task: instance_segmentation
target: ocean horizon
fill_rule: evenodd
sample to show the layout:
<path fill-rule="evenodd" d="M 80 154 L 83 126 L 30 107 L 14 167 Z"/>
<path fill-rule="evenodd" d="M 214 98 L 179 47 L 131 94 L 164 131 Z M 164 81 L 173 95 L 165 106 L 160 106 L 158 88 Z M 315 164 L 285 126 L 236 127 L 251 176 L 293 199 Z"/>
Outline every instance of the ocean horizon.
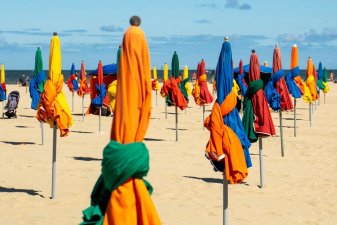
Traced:
<path fill-rule="evenodd" d="M 20 77 L 27 77 L 32 78 L 34 74 L 34 70 L 5 70 L 5 75 L 6 83 L 9 84 L 15 84 L 20 81 Z M 206 71 L 207 75 L 207 80 L 210 81 L 215 70 L 214 69 L 210 69 Z M 71 74 L 70 75 L 70 70 L 62 70 L 64 77 L 65 82 L 67 81 Z M 162 81 L 163 75 L 163 70 L 161 69 L 157 69 L 157 74 L 159 81 Z M 304 80 L 306 76 L 306 70 L 300 70 L 300 75 Z M 328 68 L 328 73 L 329 75 L 331 71 L 332 72 L 336 75 L 337 73 L 337 69 L 333 69 L 329 70 Z M 196 72 L 196 70 L 189 70 L 189 78 L 191 78 L 192 74 Z M 87 74 L 89 75 L 91 71 L 94 71 L 94 69 L 92 70 L 86 70 Z M 288 70 L 284 70 L 286 75 L 290 71 Z M 48 74 L 48 70 L 45 70 L 46 74 Z M 180 70 L 181 74 L 183 74 L 183 70 Z M 78 73 L 81 71 L 77 70 L 76 72 Z M 170 73 L 171 69 L 170 71 L 169 69 L 169 75 Z M 336 81 L 336 77 L 335 75 L 335 79 Z"/>

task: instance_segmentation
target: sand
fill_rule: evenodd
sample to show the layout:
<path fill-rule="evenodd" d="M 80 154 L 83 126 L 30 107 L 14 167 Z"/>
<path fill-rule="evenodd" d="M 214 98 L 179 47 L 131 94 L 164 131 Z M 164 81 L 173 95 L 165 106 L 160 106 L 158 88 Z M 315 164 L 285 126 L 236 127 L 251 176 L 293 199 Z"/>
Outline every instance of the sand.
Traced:
<path fill-rule="evenodd" d="M 81 110 L 81 98 L 75 95 L 74 125 L 69 136 L 64 138 L 57 138 L 57 176 L 56 199 L 50 199 L 51 191 L 52 129 L 44 125 L 44 145 L 41 145 L 41 126 L 35 118 L 36 112 L 30 108 L 30 98 L 24 86 L 8 85 L 8 91 L 17 90 L 21 93 L 17 119 L 0 119 L 0 225 L 19 224 L 49 224 L 53 225 L 78 224 L 81 220 L 82 212 L 90 203 L 90 193 L 99 174 L 103 148 L 109 140 L 112 117 L 102 117 L 102 135 L 98 131 L 98 117 L 90 115 L 82 123 Z M 337 85 L 332 85 L 331 90 L 326 96 L 326 103 L 323 105 L 323 96 L 313 115 L 312 127 L 309 126 L 308 105 L 298 99 L 297 119 L 297 138 L 293 134 L 293 112 L 283 112 L 284 141 L 285 145 L 285 157 L 281 158 L 280 141 L 279 136 L 263 139 L 265 188 L 259 188 L 259 172 L 258 143 L 254 143 L 250 149 L 253 165 L 244 184 L 229 185 L 229 224 L 242 225 L 286 224 L 331 225 L 337 224 L 337 179 L 333 176 L 337 171 L 337 115 L 336 111 L 337 93 Z M 151 155 L 150 170 L 147 178 L 154 187 L 153 200 L 164 225 L 209 225 L 222 224 L 222 174 L 214 172 L 210 164 L 204 157 L 204 149 L 209 137 L 209 131 L 203 130 L 202 115 L 202 108 L 196 106 L 192 98 L 186 111 L 179 111 L 179 141 L 175 142 L 175 119 L 173 106 L 168 108 L 168 118 L 165 119 L 164 99 L 158 95 L 158 107 L 153 93 L 153 106 L 151 120 L 145 141 Z M 277 134 L 279 134 L 279 113 L 272 113 Z M 71 92 L 64 86 L 64 91 L 71 106 Z M 89 96 L 85 97 L 85 106 L 89 104 Z M 211 105 L 206 107 L 206 114 L 210 113 Z"/>

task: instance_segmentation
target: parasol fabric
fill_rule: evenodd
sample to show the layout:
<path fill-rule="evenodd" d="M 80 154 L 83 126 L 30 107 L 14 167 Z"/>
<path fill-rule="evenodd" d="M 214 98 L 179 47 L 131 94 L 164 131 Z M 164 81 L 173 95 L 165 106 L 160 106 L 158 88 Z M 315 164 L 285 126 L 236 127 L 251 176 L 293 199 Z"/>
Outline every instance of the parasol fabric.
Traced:
<path fill-rule="evenodd" d="M 233 183 L 241 182 L 248 174 L 247 166 L 251 166 L 251 162 L 248 150 L 250 143 L 243 130 L 242 124 L 236 108 L 237 100 L 237 94 L 232 90 L 233 80 L 233 75 L 232 56 L 230 44 L 229 42 L 225 41 L 222 46 L 216 70 L 216 79 L 217 99 L 213 106 L 211 114 L 206 118 L 204 126 L 210 131 L 210 138 L 206 147 L 206 156 L 213 161 L 223 161 L 225 170 L 226 179 Z"/>
<path fill-rule="evenodd" d="M 260 78 L 260 69 L 259 62 L 257 54 L 253 52 L 250 59 L 250 65 L 248 77 L 249 83 L 246 95 L 244 101 L 245 108 L 242 121 L 247 135 L 251 142 L 256 142 L 259 137 L 264 137 L 272 135 L 275 135 L 275 130 L 265 95 L 263 91 L 263 82 Z"/>
<path fill-rule="evenodd" d="M 75 67 L 74 63 L 72 63 L 71 70 L 71 74 L 69 78 L 68 77 L 67 85 L 69 89 L 71 92 L 78 91 L 78 87 L 77 76 L 75 71 Z"/>
<path fill-rule="evenodd" d="M 103 106 L 104 99 L 106 95 L 106 86 L 104 82 L 103 81 L 103 68 L 102 63 L 100 60 L 98 64 L 97 75 L 98 81 L 95 85 L 96 90 L 97 94 L 97 96 L 96 97 L 92 99 L 91 103 L 94 107 L 98 107 L 98 108 Z"/>
<path fill-rule="evenodd" d="M 192 92 L 189 82 L 188 66 L 186 65 L 185 65 L 183 73 L 183 81 L 187 94 L 187 95 L 191 95 L 192 93 Z"/>
<path fill-rule="evenodd" d="M 31 108 L 36 110 L 37 109 L 40 98 L 41 93 L 44 91 L 44 85 L 46 81 L 46 75 L 44 70 L 43 72 L 43 66 L 42 53 L 40 48 L 38 46 L 38 48 L 35 55 L 34 77 L 30 80 L 29 84 L 29 88 L 30 96 L 32 100 L 31 104 Z"/>
<path fill-rule="evenodd" d="M 150 121 L 151 107 L 151 96 L 150 61 L 148 47 L 144 32 L 137 26 L 131 26 L 124 35 L 117 78 L 117 84 L 116 103 L 111 132 L 111 141 L 104 150 L 102 165 L 102 173 L 97 181 L 92 194 L 92 198 L 91 207 L 84 211 L 83 224 L 100 224 L 131 225 L 135 224 L 154 225 L 161 225 L 158 215 L 150 197 L 149 184 L 142 179 L 147 174 L 149 167 L 149 159 L 147 147 L 142 143 Z M 86 221 L 87 215 L 94 221 Z M 87 210 L 91 215 L 86 214 Z"/>
<path fill-rule="evenodd" d="M 177 79 L 172 76 L 169 80 L 165 82 L 161 90 L 160 94 L 164 97 L 166 97 L 166 103 L 170 106 L 174 105 L 178 107 L 182 110 L 184 110 L 187 106 L 187 102 L 178 85 L 181 81 L 179 77 Z"/>
<path fill-rule="evenodd" d="M 218 98 L 217 101 L 221 105 L 227 95 L 233 92 L 237 97 L 237 93 L 233 85 L 233 65 L 232 52 L 230 42 L 224 42 L 220 53 L 216 69 L 216 86 Z M 223 122 L 233 130 L 238 137 L 241 143 L 242 148 L 244 153 L 246 164 L 248 168 L 252 166 L 252 164 L 250 156 L 249 149 L 251 145 L 249 140 L 246 134 L 241 120 L 238 111 L 235 107 L 228 115 L 223 118 Z"/>
<path fill-rule="evenodd" d="M 78 90 L 77 92 L 78 96 L 82 97 L 86 94 L 90 93 L 90 90 L 88 86 L 86 75 L 85 66 L 84 62 L 82 60 L 81 65 L 81 67 L 79 81 L 79 85 Z"/>
<path fill-rule="evenodd" d="M 40 98 L 41 105 L 38 109 L 36 118 L 41 122 L 48 122 L 52 128 L 55 122 L 57 126 L 60 130 L 60 136 L 63 137 L 69 135 L 69 128 L 73 123 L 72 117 L 69 108 L 66 98 L 62 91 L 64 80 L 63 74 L 61 74 L 62 63 L 61 60 L 61 49 L 60 40 L 58 36 L 55 34 L 51 40 L 50 48 L 49 63 L 49 75 L 44 87 L 44 91 L 41 95 L 41 100 Z"/>
<path fill-rule="evenodd" d="M 274 49 L 273 58 L 273 73 L 272 78 L 273 80 L 273 84 L 276 90 L 280 96 L 280 109 L 286 111 L 293 109 L 293 104 L 290 96 L 289 91 L 284 78 L 284 72 L 282 68 L 282 64 L 281 53 L 280 49 L 278 46 Z"/>
<path fill-rule="evenodd" d="M 6 91 L 5 76 L 5 71 L 4 64 L 1 64 L 0 75 L 0 101 L 2 101 L 6 100 Z"/>
<path fill-rule="evenodd" d="M 198 71 L 197 77 L 197 81 L 195 82 L 194 89 L 192 92 L 194 97 L 194 99 L 197 105 L 202 105 L 212 103 L 213 99 L 213 97 L 210 93 L 208 89 L 207 82 L 207 78 L 205 68 L 205 62 L 203 59 L 200 64 L 198 62 L 198 68 L 197 73 Z"/>
<path fill-rule="evenodd" d="M 286 83 L 288 87 L 288 89 L 291 95 L 295 98 L 299 98 L 303 97 L 303 98 L 306 102 L 310 101 L 311 97 L 310 93 L 305 83 L 300 76 L 300 70 L 298 66 L 298 49 L 297 45 L 293 45 L 291 53 L 290 66 L 290 71 L 285 77 Z"/>
<path fill-rule="evenodd" d="M 241 91 L 241 95 L 244 96 L 245 96 L 247 90 L 247 86 L 248 86 L 244 79 L 245 75 L 243 68 L 243 64 L 242 60 L 240 60 L 239 65 L 239 73 L 237 77 L 237 83 Z"/>
<path fill-rule="evenodd" d="M 310 93 L 311 97 L 305 100 L 309 103 L 318 99 L 318 94 L 316 88 L 316 83 L 314 73 L 314 66 L 311 58 L 309 57 L 307 61 L 306 79 L 305 84 L 306 82 L 306 86 Z"/>
<path fill-rule="evenodd" d="M 318 76 L 317 85 L 319 88 L 319 89 L 323 90 L 324 93 L 327 93 L 330 89 L 330 87 L 328 81 L 328 72 L 326 68 L 324 67 L 323 71 L 322 69 L 319 69 L 322 68 L 321 62 L 319 68 L 318 73 Z"/>
<path fill-rule="evenodd" d="M 152 71 L 153 78 L 152 81 L 152 90 L 158 91 L 160 89 L 159 86 L 157 71 L 157 69 L 154 65 Z"/>
<path fill-rule="evenodd" d="M 113 112 L 115 107 L 116 101 L 117 85 L 117 80 L 114 80 L 113 82 L 109 84 L 107 93 L 108 99 L 110 104 L 111 112 Z"/>
<path fill-rule="evenodd" d="M 182 110 L 186 108 L 187 106 L 188 101 L 188 97 L 187 92 L 185 88 L 185 84 L 182 79 L 182 78 L 179 74 L 179 59 L 177 54 L 175 50 L 172 59 L 172 75 L 170 79 L 166 80 L 165 73 L 165 65 L 164 68 L 164 83 L 161 89 L 160 93 L 162 97 L 166 97 L 166 103 L 169 107 L 173 105 L 178 107 Z"/>

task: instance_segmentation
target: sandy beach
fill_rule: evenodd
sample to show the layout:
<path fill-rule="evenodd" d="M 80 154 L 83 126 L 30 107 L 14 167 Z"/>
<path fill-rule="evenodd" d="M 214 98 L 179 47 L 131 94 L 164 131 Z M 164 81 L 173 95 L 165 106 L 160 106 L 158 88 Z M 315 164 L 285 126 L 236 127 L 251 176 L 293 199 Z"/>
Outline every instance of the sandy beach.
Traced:
<path fill-rule="evenodd" d="M 41 145 L 41 133 L 40 124 L 35 117 L 36 112 L 30 108 L 31 100 L 25 88 L 17 85 L 7 85 L 8 91 L 18 90 L 21 96 L 16 119 L 0 119 L 0 225 L 16 224 L 69 225 L 81 223 L 82 212 L 90 203 L 90 194 L 101 169 L 102 150 L 109 141 L 112 117 L 102 117 L 102 135 L 98 131 L 98 116 L 88 115 L 82 123 L 81 106 L 81 98 L 75 95 L 75 109 L 73 113 L 74 124 L 68 137 L 57 137 L 57 174 L 56 199 L 51 199 L 52 130 L 44 123 L 44 145 Z M 337 179 L 333 176 L 337 169 L 337 140 L 336 136 L 337 118 L 336 108 L 337 96 L 337 84 L 330 84 L 331 90 L 326 95 L 326 104 L 323 103 L 323 92 L 319 103 L 314 111 L 312 127 L 309 126 L 308 106 L 301 98 L 297 102 L 297 138 L 293 134 L 293 112 L 283 112 L 283 126 L 285 149 L 285 157 L 281 157 L 279 130 L 279 113 L 272 113 L 277 136 L 263 139 L 265 186 L 262 190 L 259 186 L 259 170 L 258 143 L 253 143 L 250 151 L 253 163 L 245 183 L 229 186 L 229 224 L 236 225 L 282 225 L 286 224 L 297 225 L 337 225 Z M 163 225 L 211 225 L 222 224 L 222 174 L 214 172 L 208 160 L 204 156 L 204 150 L 209 137 L 209 132 L 203 128 L 202 109 L 194 103 L 192 96 L 187 111 L 179 111 L 179 141 L 175 142 L 175 123 L 174 108 L 169 106 L 166 120 L 164 100 L 158 93 L 158 106 L 156 106 L 156 96 L 153 90 L 152 115 L 145 142 L 150 152 L 150 172 L 146 178 L 154 188 L 153 199 Z M 71 93 L 64 84 L 64 90 L 71 108 Z M 85 105 L 89 106 L 90 96 L 85 96 Z M 211 104 L 206 109 L 206 115 L 210 114 Z"/>

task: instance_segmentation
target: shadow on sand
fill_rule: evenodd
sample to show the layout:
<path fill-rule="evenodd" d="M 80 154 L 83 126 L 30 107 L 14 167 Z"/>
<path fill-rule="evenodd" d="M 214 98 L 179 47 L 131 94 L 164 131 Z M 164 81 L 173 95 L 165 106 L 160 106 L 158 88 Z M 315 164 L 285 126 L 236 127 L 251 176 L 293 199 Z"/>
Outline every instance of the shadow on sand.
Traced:
<path fill-rule="evenodd" d="M 103 159 L 88 157 L 73 157 L 74 160 L 85 161 L 100 161 Z"/>
<path fill-rule="evenodd" d="M 6 144 L 17 145 L 34 145 L 37 143 L 33 142 L 21 142 L 7 141 L 0 141 Z"/>
<path fill-rule="evenodd" d="M 223 179 L 211 178 L 205 178 L 190 176 L 183 176 L 183 177 L 192 179 L 201 180 L 207 183 L 217 183 L 221 184 L 223 183 Z"/>
<path fill-rule="evenodd" d="M 149 138 L 148 138 L 144 138 L 145 141 L 166 141 L 163 139 Z"/>
<path fill-rule="evenodd" d="M 37 191 L 32 189 L 24 189 L 8 188 L 0 186 L 0 193 L 4 192 L 9 193 L 25 193 L 32 196 L 39 196 L 43 198 L 45 198 L 44 196 L 38 193 L 39 192 L 41 191 Z"/>

